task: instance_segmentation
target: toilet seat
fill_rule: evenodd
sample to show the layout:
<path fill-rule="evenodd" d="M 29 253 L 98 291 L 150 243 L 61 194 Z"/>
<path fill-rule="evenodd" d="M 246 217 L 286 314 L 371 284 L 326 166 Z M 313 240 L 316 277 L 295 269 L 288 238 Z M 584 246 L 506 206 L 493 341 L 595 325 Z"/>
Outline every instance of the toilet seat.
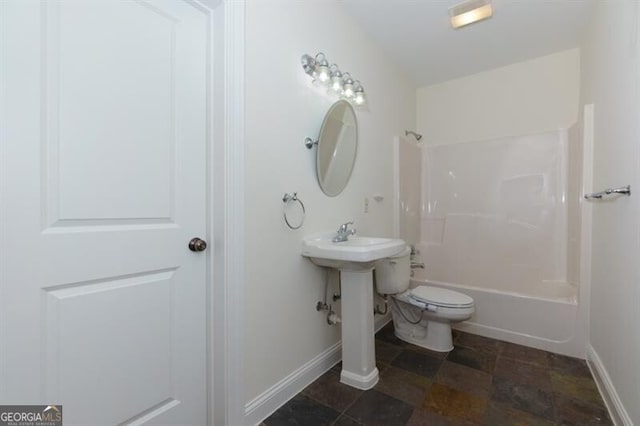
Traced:
<path fill-rule="evenodd" d="M 411 299 L 427 306 L 431 306 L 443 308 L 468 308 L 473 307 L 474 303 L 472 298 L 464 294 L 450 290 L 431 286 L 420 285 L 409 291 L 409 296 Z"/>

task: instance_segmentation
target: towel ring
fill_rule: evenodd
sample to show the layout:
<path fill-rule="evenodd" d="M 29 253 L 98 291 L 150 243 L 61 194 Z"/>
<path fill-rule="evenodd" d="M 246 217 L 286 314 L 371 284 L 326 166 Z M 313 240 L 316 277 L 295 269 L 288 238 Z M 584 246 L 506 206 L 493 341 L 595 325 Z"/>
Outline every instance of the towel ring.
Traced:
<path fill-rule="evenodd" d="M 306 213 L 305 207 L 303 203 L 297 196 L 296 191 L 292 195 L 285 193 L 282 199 L 284 204 L 283 211 L 283 217 L 286 224 L 289 228 L 295 230 L 301 228 L 304 222 Z M 298 225 L 294 225 L 292 224 L 287 215 L 287 207 L 293 202 L 297 202 L 302 210 L 301 218 Z"/>

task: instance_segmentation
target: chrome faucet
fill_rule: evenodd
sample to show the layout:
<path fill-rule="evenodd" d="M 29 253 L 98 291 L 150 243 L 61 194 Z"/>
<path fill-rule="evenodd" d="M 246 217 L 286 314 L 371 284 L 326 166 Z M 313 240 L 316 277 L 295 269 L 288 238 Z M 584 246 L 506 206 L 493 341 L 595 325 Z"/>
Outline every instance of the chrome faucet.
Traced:
<path fill-rule="evenodd" d="M 339 242 L 343 242 L 348 240 L 349 235 L 355 235 L 357 230 L 353 228 L 349 229 L 349 225 L 353 225 L 353 221 L 349 221 L 341 225 L 338 230 L 336 236 L 331 240 L 336 243 Z"/>

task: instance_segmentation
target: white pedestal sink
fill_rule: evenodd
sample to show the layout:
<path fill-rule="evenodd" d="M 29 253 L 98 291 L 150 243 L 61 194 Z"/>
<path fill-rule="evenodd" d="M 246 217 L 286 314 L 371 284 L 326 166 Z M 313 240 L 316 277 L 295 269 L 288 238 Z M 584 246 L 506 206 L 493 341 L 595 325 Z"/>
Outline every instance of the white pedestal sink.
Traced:
<path fill-rule="evenodd" d="M 305 238 L 302 245 L 302 255 L 309 258 L 316 265 L 338 269 L 341 275 L 342 327 L 342 361 L 341 382 L 363 390 L 371 389 L 378 381 L 378 372 L 375 361 L 373 290 L 372 271 L 376 261 L 401 252 L 405 247 L 405 241 L 397 239 L 352 236 L 347 241 L 335 243 L 331 241 L 335 234 L 324 234 Z"/>

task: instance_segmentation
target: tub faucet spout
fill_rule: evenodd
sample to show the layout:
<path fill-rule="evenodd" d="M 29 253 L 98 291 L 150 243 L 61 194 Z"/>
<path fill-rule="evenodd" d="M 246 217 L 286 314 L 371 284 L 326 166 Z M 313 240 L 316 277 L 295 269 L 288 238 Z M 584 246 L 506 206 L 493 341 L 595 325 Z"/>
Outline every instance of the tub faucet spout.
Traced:
<path fill-rule="evenodd" d="M 421 269 L 425 269 L 425 264 L 421 261 L 419 256 L 420 252 L 416 248 L 414 245 L 410 245 L 411 252 L 410 253 L 410 268 L 413 269 L 419 268 Z"/>

